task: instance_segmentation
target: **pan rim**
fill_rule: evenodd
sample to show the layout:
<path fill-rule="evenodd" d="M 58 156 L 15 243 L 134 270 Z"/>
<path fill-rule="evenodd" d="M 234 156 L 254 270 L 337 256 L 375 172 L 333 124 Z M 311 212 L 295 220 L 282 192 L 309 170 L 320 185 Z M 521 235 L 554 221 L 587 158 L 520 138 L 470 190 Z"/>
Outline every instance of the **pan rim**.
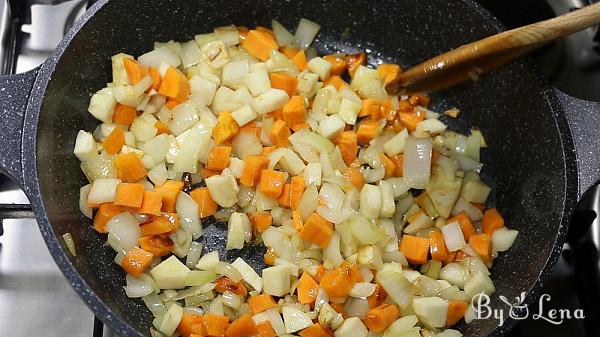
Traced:
<path fill-rule="evenodd" d="M 98 318 L 120 335 L 141 337 L 146 336 L 128 324 L 91 290 L 86 281 L 77 271 L 68 254 L 51 226 L 42 198 L 37 167 L 37 135 L 39 119 L 46 89 L 57 64 L 72 40 L 86 24 L 109 0 L 100 0 L 80 18 L 75 23 L 47 61 L 42 66 L 37 76 L 27 108 L 25 126 L 23 136 L 22 158 L 24 177 L 35 177 L 35 179 L 26 179 L 24 188 L 31 201 L 43 237 L 54 260 L 78 294 Z M 554 242 L 554 246 L 536 280 L 529 288 L 525 302 L 531 305 L 540 294 L 542 286 L 549 278 L 560 255 L 566 236 L 572 212 L 577 203 L 578 189 L 577 163 L 572 135 L 565 113 L 554 90 L 542 77 L 540 72 L 530 59 L 524 59 L 531 74 L 540 86 L 542 95 L 546 100 L 558 129 L 563 150 L 565 177 L 565 201 L 561 209 L 562 216 Z M 480 16 L 493 26 L 495 30 L 501 31 L 506 30 L 505 26 L 487 10 L 473 0 L 461 0 L 476 14 Z M 511 330 L 517 322 L 509 317 L 502 327 L 498 327 L 491 331 L 490 336 L 500 336 Z"/>

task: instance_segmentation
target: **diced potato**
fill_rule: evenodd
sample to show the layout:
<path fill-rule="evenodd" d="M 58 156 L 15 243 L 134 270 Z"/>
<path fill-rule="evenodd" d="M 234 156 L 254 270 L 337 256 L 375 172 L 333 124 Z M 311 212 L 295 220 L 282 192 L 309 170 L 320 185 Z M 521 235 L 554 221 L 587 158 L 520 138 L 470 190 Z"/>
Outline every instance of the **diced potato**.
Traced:
<path fill-rule="evenodd" d="M 357 262 L 359 266 L 363 266 L 373 270 L 379 270 L 383 265 L 381 254 L 379 248 L 373 245 L 366 245 L 359 248 L 358 251 Z"/>
<path fill-rule="evenodd" d="M 346 98 L 342 98 L 340 103 L 339 110 L 339 117 L 347 124 L 351 125 L 355 125 L 358 114 L 362 108 L 361 103 L 356 102 Z"/>
<path fill-rule="evenodd" d="M 326 79 L 330 76 L 332 65 L 321 57 L 313 57 L 307 64 L 307 68 L 312 72 L 318 75 L 320 80 L 322 80 L 322 81 Z"/>
<path fill-rule="evenodd" d="M 284 265 L 280 265 L 263 269 L 262 273 L 263 283 L 263 292 L 271 295 L 280 297 L 290 293 L 290 268 Z"/>
<path fill-rule="evenodd" d="M 97 119 L 105 123 L 111 123 L 113 118 L 114 111 L 116 107 L 117 102 L 114 95 L 112 88 L 105 88 L 92 95 L 88 108 L 88 112 Z"/>
<path fill-rule="evenodd" d="M 340 133 L 344 130 L 345 126 L 345 122 L 341 118 L 336 115 L 331 115 L 324 119 L 319 123 L 319 133 L 324 137 L 331 139 L 335 138 Z"/>
<path fill-rule="evenodd" d="M 470 171 L 466 173 L 464 179 L 462 187 L 460 194 L 467 202 L 476 203 L 485 203 L 489 195 L 491 188 L 484 183 L 480 178 L 478 173 Z"/>
<path fill-rule="evenodd" d="M 280 109 L 285 105 L 289 99 L 288 95 L 285 91 L 278 89 L 274 89 L 272 88 L 256 97 L 253 100 L 253 107 L 256 112 L 261 115 Z"/>
<path fill-rule="evenodd" d="M 363 323 L 358 317 L 350 317 L 344 321 L 340 327 L 334 332 L 334 337 L 368 337 L 368 330 Z"/>
<path fill-rule="evenodd" d="M 208 188 L 212 199 L 218 204 L 223 207 L 232 207 L 238 201 L 237 196 L 238 191 L 239 193 L 239 188 L 234 178 L 223 175 L 216 175 L 205 179 L 206 185 Z"/>
<path fill-rule="evenodd" d="M 75 144 L 74 153 L 80 161 L 87 161 L 96 158 L 98 155 L 98 150 L 96 142 L 93 137 L 91 133 L 80 130 L 77 135 Z"/>
<path fill-rule="evenodd" d="M 292 307 L 288 306 L 284 306 L 282 311 L 284 323 L 286 328 L 287 333 L 291 334 L 304 329 L 308 327 L 313 325 L 312 321 L 309 315 L 302 311 Z"/>
<path fill-rule="evenodd" d="M 382 200 L 381 189 L 374 185 L 369 184 L 365 184 L 362 189 L 360 193 L 360 212 L 368 219 L 376 219 L 379 215 L 381 210 L 382 204 Z"/>
<path fill-rule="evenodd" d="M 251 106 L 247 105 L 245 105 L 240 108 L 232 112 L 232 117 L 236 122 L 239 126 L 243 126 L 256 119 L 257 117 L 256 113 L 254 111 Z"/>
<path fill-rule="evenodd" d="M 448 307 L 448 302 L 438 297 L 425 297 L 423 298 L 415 298 L 413 301 L 413 307 L 418 318 L 425 324 L 433 328 L 440 328 L 445 326 L 446 322 Z"/>
<path fill-rule="evenodd" d="M 114 84 L 121 84 L 126 85 L 131 84 L 127 73 L 125 69 L 123 60 L 127 58 L 128 59 L 133 59 L 133 56 L 124 53 L 120 53 L 111 57 L 112 69 L 112 76 Z"/>
<path fill-rule="evenodd" d="M 161 289 L 183 289 L 186 285 L 186 280 L 189 269 L 174 255 L 168 258 L 155 267 L 150 270 L 150 273 L 157 285 Z"/>

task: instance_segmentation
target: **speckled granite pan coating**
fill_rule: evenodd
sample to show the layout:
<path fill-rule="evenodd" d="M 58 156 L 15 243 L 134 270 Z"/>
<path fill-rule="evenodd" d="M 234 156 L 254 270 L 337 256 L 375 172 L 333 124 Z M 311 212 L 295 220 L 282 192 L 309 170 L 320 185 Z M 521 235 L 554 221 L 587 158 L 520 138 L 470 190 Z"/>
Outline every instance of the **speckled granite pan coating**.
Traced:
<path fill-rule="evenodd" d="M 119 52 L 138 54 L 150 49 L 154 40 L 186 40 L 215 26 L 230 24 L 269 25 L 271 18 L 276 18 L 293 30 L 300 16 L 315 20 L 323 26 L 315 45 L 319 51 L 370 49 L 372 53 L 369 61 L 388 60 L 408 66 L 452 48 L 497 32 L 501 27 L 495 19 L 469 1 L 353 1 L 271 1 L 259 0 L 247 1 L 149 0 L 145 1 L 107 0 L 98 3 L 79 21 L 39 72 L 25 116 L 21 176 L 18 168 L 9 170 L 22 181 L 34 207 L 42 233 L 55 260 L 79 294 L 100 318 L 122 336 L 147 336 L 152 317 L 141 301 L 126 298 L 123 290 L 124 274 L 113 262 L 114 252 L 104 244 L 105 238 L 92 230 L 88 221 L 78 211 L 78 192 L 85 179 L 72 152 L 76 133 L 80 129 L 92 130 L 97 123 L 86 111 L 90 95 L 110 81 L 110 56 Z M 499 293 L 511 299 L 523 291 L 531 293 L 527 302 L 532 301 L 554 265 L 564 240 L 569 216 L 577 197 L 577 170 L 573 143 L 565 116 L 553 91 L 543 84 L 527 62 L 516 62 L 473 85 L 467 84 L 436 95 L 434 110 L 455 106 L 462 110 L 459 120 L 447 120 L 453 128 L 464 131 L 475 125 L 482 129 L 490 146 L 482 155 L 485 165 L 483 176 L 494 188 L 492 200 L 506 216 L 508 225 L 521 231 L 515 246 L 496 261 L 492 275 Z M 512 320 L 499 329 L 496 321 L 490 320 L 459 327 L 468 336 L 503 335 L 513 324 Z M 208 229 L 204 241 L 208 247 L 222 249 L 225 238 L 224 226 L 205 222 Z M 78 257 L 74 258 L 69 255 L 59 237 L 66 232 L 71 232 L 77 245 Z M 254 248 L 243 252 L 257 267 L 261 263 L 262 249 Z M 226 257 L 231 260 L 237 254 L 229 252 Z M 21 91 L 28 90 L 25 82 Z"/>

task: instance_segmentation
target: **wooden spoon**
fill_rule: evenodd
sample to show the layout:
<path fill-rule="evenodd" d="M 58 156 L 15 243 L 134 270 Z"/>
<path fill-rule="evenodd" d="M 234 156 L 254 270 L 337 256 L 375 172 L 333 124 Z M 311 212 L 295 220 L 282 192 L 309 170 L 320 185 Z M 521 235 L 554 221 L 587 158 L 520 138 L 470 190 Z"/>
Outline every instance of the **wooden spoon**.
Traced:
<path fill-rule="evenodd" d="M 600 2 L 554 18 L 504 32 L 476 41 L 440 55 L 400 73 L 385 85 L 386 91 L 390 94 L 400 94 L 420 92 L 429 92 L 446 88 L 469 79 L 475 80 L 483 73 L 498 67 L 511 60 L 554 40 L 600 23 Z"/>

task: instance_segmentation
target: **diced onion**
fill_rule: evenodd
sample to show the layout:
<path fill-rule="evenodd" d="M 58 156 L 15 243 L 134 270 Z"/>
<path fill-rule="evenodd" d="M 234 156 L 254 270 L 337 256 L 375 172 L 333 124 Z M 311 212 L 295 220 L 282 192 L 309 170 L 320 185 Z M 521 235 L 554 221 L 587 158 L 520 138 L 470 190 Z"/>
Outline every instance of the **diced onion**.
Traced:
<path fill-rule="evenodd" d="M 124 250 L 127 251 L 133 247 L 138 245 L 139 238 L 141 237 L 141 232 L 139 224 L 133 216 L 128 211 L 117 215 L 110 219 L 107 224 L 106 227 L 109 233 L 108 240 L 109 245 L 117 252 Z"/>
<path fill-rule="evenodd" d="M 272 27 L 275 34 L 275 37 L 279 46 L 288 46 L 294 43 L 295 41 L 295 37 L 278 21 L 274 19 L 272 21 Z"/>
<path fill-rule="evenodd" d="M 73 240 L 72 235 L 68 232 L 62 236 L 66 246 L 72 256 L 75 257 L 77 256 L 76 251 L 75 244 Z"/>
<path fill-rule="evenodd" d="M 191 268 L 195 267 L 199 260 L 202 254 L 203 245 L 201 243 L 197 242 L 192 242 L 188 253 L 186 257 L 186 267 Z"/>
<path fill-rule="evenodd" d="M 219 262 L 215 268 L 215 271 L 219 274 L 228 277 L 231 281 L 236 282 L 238 282 L 242 280 L 242 276 L 240 272 L 234 267 L 230 264 L 225 262 Z"/>
<path fill-rule="evenodd" d="M 300 210 L 303 219 L 306 219 L 316 210 L 319 205 L 319 197 L 317 189 L 314 185 L 311 185 L 306 188 L 300 200 L 298 209 Z"/>
<path fill-rule="evenodd" d="M 173 334 L 180 322 L 183 315 L 183 308 L 178 305 L 179 304 L 173 303 L 169 308 L 163 317 L 159 327 L 159 331 L 165 335 L 169 336 Z"/>
<path fill-rule="evenodd" d="M 127 286 L 124 287 L 127 296 L 131 298 L 143 297 L 149 295 L 154 292 L 158 292 L 159 290 L 151 276 L 147 274 L 143 273 L 137 277 L 127 274 L 126 277 Z"/>
<path fill-rule="evenodd" d="M 177 198 L 175 207 L 180 219 L 180 226 L 192 235 L 192 238 L 195 240 L 199 238 L 203 233 L 203 229 L 198 214 L 198 206 L 196 202 L 186 193 L 179 193 Z"/>
<path fill-rule="evenodd" d="M 311 45 L 318 32 L 320 29 L 320 25 L 305 18 L 301 18 L 299 22 L 294 36 L 297 42 L 297 46 L 301 49 L 305 49 Z"/>
<path fill-rule="evenodd" d="M 458 250 L 462 248 L 466 245 L 462 231 L 460 226 L 458 222 L 453 222 L 441 228 L 445 243 L 448 250 L 452 252 Z"/>

